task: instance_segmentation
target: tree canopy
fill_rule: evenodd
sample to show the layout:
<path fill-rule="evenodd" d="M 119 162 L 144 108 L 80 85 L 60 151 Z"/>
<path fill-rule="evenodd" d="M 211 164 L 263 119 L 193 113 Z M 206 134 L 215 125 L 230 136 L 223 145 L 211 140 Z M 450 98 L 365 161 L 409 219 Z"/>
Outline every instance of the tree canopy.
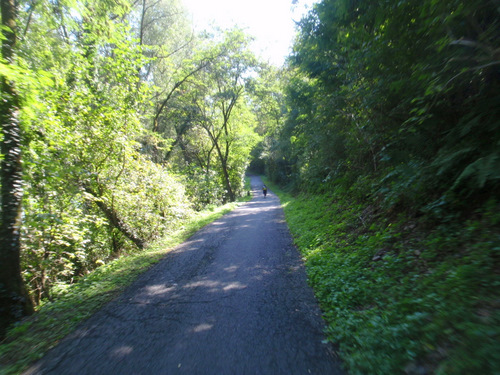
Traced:
<path fill-rule="evenodd" d="M 321 1 L 300 25 L 300 33 L 289 61 L 294 73 L 287 90 L 289 115 L 281 131 L 278 156 L 269 160 L 270 167 L 287 159 L 290 165 L 276 173 L 276 178 L 287 169 L 287 180 L 319 187 L 346 173 L 353 177 L 366 172 L 378 173 L 380 181 L 392 182 L 392 200 L 422 198 L 422 189 L 438 191 L 450 198 L 454 194 L 466 194 L 483 189 L 495 189 L 498 185 L 498 57 L 495 52 L 498 35 L 498 10 L 492 1 L 463 2 L 459 1 L 396 1 L 382 2 L 354 1 Z M 417 183 L 405 186 L 410 174 Z"/>
<path fill-rule="evenodd" d="M 13 271 L 0 280 L 2 295 L 2 335 L 8 324 L 30 310 L 23 305 L 37 305 L 43 300 L 52 298 L 52 290 L 57 284 L 74 282 L 100 265 L 122 254 L 139 250 L 208 205 L 234 200 L 242 193 L 244 173 L 252 146 L 257 140 L 250 104 L 249 84 L 258 68 L 258 63 L 248 50 L 248 38 L 239 30 L 218 31 L 213 35 L 195 35 L 179 2 L 175 0 L 114 1 L 96 0 L 83 2 L 69 1 L 40 1 L 2 2 L 4 42 L 1 72 L 3 79 L 2 97 L 5 107 L 2 111 L 3 146 L 2 186 L 3 242 L 1 251 L 2 267 Z"/>

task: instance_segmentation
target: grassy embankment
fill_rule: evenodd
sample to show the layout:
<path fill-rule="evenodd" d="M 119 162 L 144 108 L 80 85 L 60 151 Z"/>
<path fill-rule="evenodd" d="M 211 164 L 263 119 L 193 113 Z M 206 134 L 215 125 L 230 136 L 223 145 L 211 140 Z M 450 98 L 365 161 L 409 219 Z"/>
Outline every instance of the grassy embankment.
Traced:
<path fill-rule="evenodd" d="M 58 291 L 54 291 L 55 298 L 53 302 L 47 302 L 38 308 L 36 313 L 15 325 L 9 332 L 7 337 L 0 345 L 0 375 L 20 373 L 30 364 L 40 358 L 61 339 L 76 328 L 79 323 L 88 318 L 106 303 L 118 295 L 140 275 L 161 259 L 175 246 L 183 242 L 198 230 L 234 209 L 238 203 L 231 203 L 223 206 L 202 212 L 188 222 L 181 228 L 148 247 L 146 251 L 119 258 L 99 268 L 77 283 L 69 285 Z M 247 200 L 252 197 L 246 197 L 241 200 Z"/>
<path fill-rule="evenodd" d="M 340 356 L 351 374 L 500 374 L 500 275 L 499 266 L 500 244 L 500 206 L 492 200 L 464 218 L 450 216 L 438 222 L 425 215 L 409 220 L 406 215 L 384 212 L 372 205 L 357 203 L 352 190 L 339 188 L 330 194 L 292 196 L 272 186 L 281 199 L 289 227 L 304 258 L 310 282 L 321 305 L 327 325 L 328 339 L 339 345 Z"/>

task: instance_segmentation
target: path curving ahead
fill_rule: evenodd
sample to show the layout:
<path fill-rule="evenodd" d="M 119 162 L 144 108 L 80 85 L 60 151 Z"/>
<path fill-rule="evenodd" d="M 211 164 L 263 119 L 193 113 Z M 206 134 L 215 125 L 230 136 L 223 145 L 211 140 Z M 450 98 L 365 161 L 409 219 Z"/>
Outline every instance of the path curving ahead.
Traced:
<path fill-rule="evenodd" d="M 261 190 L 262 182 L 259 177 L 252 177 L 253 199 L 200 231 L 170 253 L 157 265 L 141 277 L 121 296 L 106 306 L 51 351 L 25 374 L 107 374 L 236 374 L 343 374 L 330 346 L 322 343 L 324 324 L 311 289 L 307 285 L 305 273 L 298 253 L 292 242 L 278 198 L 270 192 L 265 199 Z"/>

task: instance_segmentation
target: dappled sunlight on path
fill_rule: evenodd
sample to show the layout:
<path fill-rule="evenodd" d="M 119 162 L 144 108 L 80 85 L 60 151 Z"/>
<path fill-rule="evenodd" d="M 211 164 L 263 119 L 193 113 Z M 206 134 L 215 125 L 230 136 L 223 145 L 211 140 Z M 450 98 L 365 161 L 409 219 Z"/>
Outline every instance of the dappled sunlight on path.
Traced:
<path fill-rule="evenodd" d="M 140 278 L 127 292 L 96 315 L 28 373 L 129 374 L 245 374 L 249 373 L 318 374 L 341 374 L 339 367 L 329 346 L 323 343 L 323 323 L 315 300 L 308 286 L 299 255 L 293 246 L 278 199 L 272 192 L 264 199 L 260 190 L 260 178 L 253 178 L 253 199 L 202 230 L 172 252 L 152 270 Z"/>

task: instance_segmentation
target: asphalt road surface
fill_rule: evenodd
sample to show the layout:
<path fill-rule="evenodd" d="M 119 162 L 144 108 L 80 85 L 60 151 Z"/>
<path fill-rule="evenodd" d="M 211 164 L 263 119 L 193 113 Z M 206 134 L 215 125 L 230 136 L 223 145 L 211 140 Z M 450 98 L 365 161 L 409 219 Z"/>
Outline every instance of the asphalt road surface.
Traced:
<path fill-rule="evenodd" d="M 170 253 L 157 265 L 141 277 L 121 296 L 106 306 L 64 340 L 29 370 L 26 374 L 215 374 L 342 374 L 338 360 L 329 344 L 322 343 L 324 326 L 317 303 L 307 283 L 303 266 L 297 250 L 293 245 L 278 198 L 270 192 L 265 199 L 262 194 L 260 177 L 252 177 L 253 199 L 200 231 Z"/>

